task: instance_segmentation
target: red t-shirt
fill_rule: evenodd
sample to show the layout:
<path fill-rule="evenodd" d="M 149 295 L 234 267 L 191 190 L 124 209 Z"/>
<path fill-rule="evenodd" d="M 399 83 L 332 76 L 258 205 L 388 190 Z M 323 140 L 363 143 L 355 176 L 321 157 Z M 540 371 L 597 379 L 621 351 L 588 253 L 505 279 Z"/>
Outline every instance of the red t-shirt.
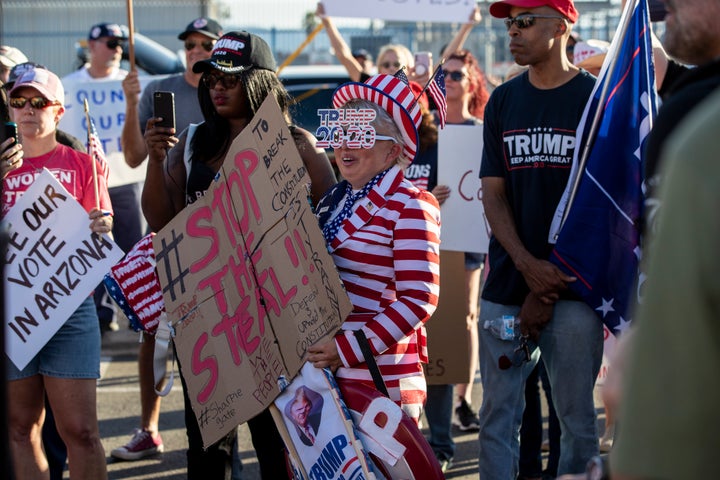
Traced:
<path fill-rule="evenodd" d="M 43 167 L 47 168 L 67 190 L 88 212 L 96 206 L 91 158 L 88 154 L 77 151 L 59 143 L 56 148 L 46 154 L 32 158 L 24 158 L 22 166 L 8 174 L 3 182 L 2 201 L 2 211 L 3 217 L 34 181 Z M 101 174 L 101 167 L 97 165 L 98 179 L 99 203 L 101 210 L 112 213 L 112 207 L 108 191 L 106 178 Z"/>

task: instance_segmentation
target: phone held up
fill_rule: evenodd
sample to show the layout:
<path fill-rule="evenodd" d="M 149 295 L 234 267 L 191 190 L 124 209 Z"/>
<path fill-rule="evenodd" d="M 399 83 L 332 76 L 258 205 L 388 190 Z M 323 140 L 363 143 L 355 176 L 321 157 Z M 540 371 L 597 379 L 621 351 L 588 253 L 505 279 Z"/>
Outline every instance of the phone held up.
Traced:
<path fill-rule="evenodd" d="M 415 53 L 415 74 L 419 76 L 424 75 L 429 72 L 431 64 L 432 54 L 431 52 L 424 51 Z"/>
<path fill-rule="evenodd" d="M 154 109 L 153 111 L 154 117 L 159 117 L 163 120 L 155 125 L 157 126 L 171 128 L 175 128 L 175 116 L 174 93 L 165 91 L 156 91 L 153 95 L 153 105 Z"/>
<path fill-rule="evenodd" d="M 0 133 L 0 143 L 4 142 L 9 138 L 13 138 L 14 142 L 10 146 L 14 145 L 18 140 L 18 128 L 16 122 L 7 122 L 3 125 L 3 129 Z"/>

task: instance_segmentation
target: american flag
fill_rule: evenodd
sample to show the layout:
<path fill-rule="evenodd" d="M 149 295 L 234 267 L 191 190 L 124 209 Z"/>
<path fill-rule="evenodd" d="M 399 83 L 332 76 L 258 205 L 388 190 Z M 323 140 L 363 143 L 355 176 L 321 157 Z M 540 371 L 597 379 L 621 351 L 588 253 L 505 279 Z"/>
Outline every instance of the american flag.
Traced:
<path fill-rule="evenodd" d="M 584 170 L 577 160 L 579 147 L 575 152 L 573 171 L 578 167 L 580 174 L 576 193 L 557 237 L 557 242 L 550 259 L 568 274 L 576 276 L 578 280 L 570 284 L 570 288 L 582 297 L 615 335 L 619 334 L 629 326 L 632 308 L 637 302 L 643 275 L 639 270 L 640 256 L 640 230 L 643 201 L 642 178 L 645 142 L 657 110 L 657 96 L 654 85 L 654 70 L 652 66 L 652 49 L 647 0 L 628 1 L 623 19 L 629 16 L 625 32 L 618 29 L 578 129 L 577 138 L 584 140 L 577 145 L 591 145 Z M 597 122 L 591 122 L 597 113 Z"/>
<path fill-rule="evenodd" d="M 437 108 L 437 112 L 440 128 L 445 127 L 447 107 L 445 82 L 441 64 L 437 67 L 435 72 L 428 85 L 427 90 L 434 102 Z"/>
<path fill-rule="evenodd" d="M 409 85 L 409 81 L 404 71 L 404 69 L 399 69 L 393 76 L 404 83 L 405 85 Z"/>
<path fill-rule="evenodd" d="M 105 156 L 104 150 L 93 121 L 91 117 L 89 120 L 88 131 L 87 150 L 91 157 L 95 160 L 102 175 L 107 179 L 109 175 L 109 166 Z"/>

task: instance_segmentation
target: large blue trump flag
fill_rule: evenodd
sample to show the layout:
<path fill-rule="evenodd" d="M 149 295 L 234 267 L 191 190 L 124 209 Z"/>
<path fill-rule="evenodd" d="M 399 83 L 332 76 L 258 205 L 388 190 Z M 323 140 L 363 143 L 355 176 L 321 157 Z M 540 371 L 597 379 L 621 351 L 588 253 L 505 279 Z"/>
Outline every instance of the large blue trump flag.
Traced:
<path fill-rule="evenodd" d="M 571 286 L 598 314 L 613 333 L 618 334 L 630 324 L 629 314 L 639 288 L 640 234 L 643 199 L 642 184 L 644 144 L 653 122 L 657 106 L 647 0 L 629 0 L 595 87 L 577 131 L 578 147 L 569 185 L 558 209 L 550 240 L 557 244 L 550 260 L 566 272 L 579 278 Z"/>

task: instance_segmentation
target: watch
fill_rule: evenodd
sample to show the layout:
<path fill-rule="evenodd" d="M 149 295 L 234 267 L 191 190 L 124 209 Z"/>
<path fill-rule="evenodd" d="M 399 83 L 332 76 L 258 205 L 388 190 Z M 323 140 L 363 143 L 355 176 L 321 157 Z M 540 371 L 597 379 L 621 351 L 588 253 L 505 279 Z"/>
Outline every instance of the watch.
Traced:
<path fill-rule="evenodd" d="M 588 461 L 586 469 L 586 480 L 609 480 L 609 470 L 608 465 L 607 456 L 603 455 L 603 456 L 598 455 L 593 457 Z"/>

